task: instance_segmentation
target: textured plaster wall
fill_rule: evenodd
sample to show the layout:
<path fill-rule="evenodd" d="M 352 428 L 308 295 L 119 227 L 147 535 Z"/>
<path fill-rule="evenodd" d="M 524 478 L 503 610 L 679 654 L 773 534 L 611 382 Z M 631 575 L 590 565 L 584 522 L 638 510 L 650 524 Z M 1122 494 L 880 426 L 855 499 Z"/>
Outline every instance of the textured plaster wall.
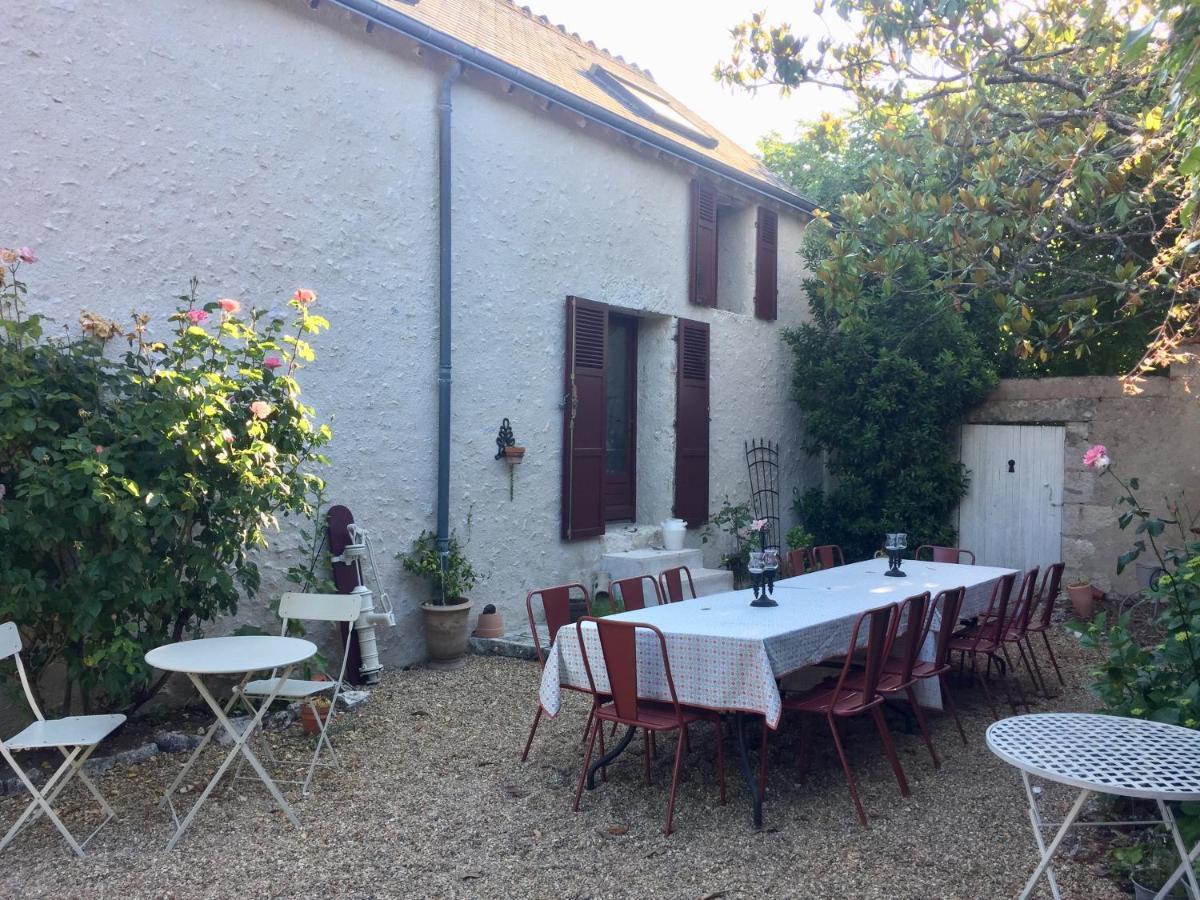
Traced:
<path fill-rule="evenodd" d="M 1171 378 L 1147 379 L 1143 395 L 1125 396 L 1117 378 L 1094 377 L 1005 380 L 969 418 L 970 422 L 994 424 L 1062 424 L 1066 432 L 1064 468 L 1063 549 L 1068 577 L 1084 576 L 1103 589 L 1128 594 L 1138 591 L 1133 565 L 1118 577 L 1115 560 L 1137 540 L 1132 529 L 1121 531 L 1116 523 L 1118 512 L 1114 505 L 1120 489 L 1111 477 L 1100 477 L 1082 467 L 1081 458 L 1091 444 L 1105 444 L 1122 478 L 1137 477 L 1140 481 L 1139 497 L 1159 515 L 1167 515 L 1164 499 L 1187 492 L 1194 514 L 1200 514 L 1200 401 L 1198 372 L 1175 368 Z"/>
<path fill-rule="evenodd" d="M 324 4 L 315 11 L 299 0 L 159 0 L 152 15 L 131 0 L 58 0 L 8 9 L 0 40 L 0 81 L 22 86 L 0 139 L 0 182 L 8 200 L 3 241 L 37 246 L 43 260 L 30 273 L 31 305 L 70 325 L 83 307 L 116 318 L 143 309 L 163 321 L 192 274 L 200 276 L 202 300 L 231 295 L 263 306 L 279 305 L 298 286 L 313 288 L 334 328 L 317 341 L 318 362 L 305 373 L 306 399 L 333 422 L 329 497 L 350 506 L 372 533 L 386 587 L 401 614 L 398 627 L 381 635 L 384 659 L 394 666 L 424 656 L 418 608 L 427 592 L 391 558 L 434 520 L 436 448 L 436 67 L 400 39 Z M 500 605 L 511 623 L 521 619 L 525 592 L 534 585 L 589 578 L 604 548 L 601 540 L 562 544 L 559 535 L 564 297 L 579 294 L 643 316 L 639 342 L 638 521 L 655 524 L 670 514 L 674 472 L 675 316 L 712 323 L 712 507 L 748 496 L 742 440 L 759 435 L 782 441 L 784 518 L 793 487 L 818 476 L 800 458 L 798 417 L 786 395 L 790 372 L 779 332 L 807 315 L 797 254 L 803 222 L 780 214 L 780 323 L 752 319 L 752 282 L 730 311 L 701 309 L 687 304 L 688 174 L 650 155 L 507 95 L 469 75 L 454 94 L 454 402 L 451 519 L 483 577 L 473 599 Z M 508 469 L 493 458 L 496 429 L 507 415 L 527 453 L 510 502 Z M 296 526 L 286 521 L 272 551 L 263 555 L 265 597 L 282 587 L 282 573 L 295 557 Z M 242 617 L 268 622 L 264 599 L 243 608 Z"/>

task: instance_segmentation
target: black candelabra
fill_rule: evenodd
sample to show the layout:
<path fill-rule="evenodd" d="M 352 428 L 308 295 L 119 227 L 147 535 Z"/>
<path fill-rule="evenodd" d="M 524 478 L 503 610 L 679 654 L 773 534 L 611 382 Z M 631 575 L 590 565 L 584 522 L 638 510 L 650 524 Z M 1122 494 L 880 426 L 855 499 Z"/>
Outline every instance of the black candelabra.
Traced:
<path fill-rule="evenodd" d="M 779 553 L 777 548 L 766 546 L 768 528 L 763 527 L 758 533 L 760 537 L 760 550 L 751 550 L 748 568 L 752 577 L 754 598 L 750 606 L 759 607 L 774 607 L 779 605 L 772 596 L 779 565 Z"/>

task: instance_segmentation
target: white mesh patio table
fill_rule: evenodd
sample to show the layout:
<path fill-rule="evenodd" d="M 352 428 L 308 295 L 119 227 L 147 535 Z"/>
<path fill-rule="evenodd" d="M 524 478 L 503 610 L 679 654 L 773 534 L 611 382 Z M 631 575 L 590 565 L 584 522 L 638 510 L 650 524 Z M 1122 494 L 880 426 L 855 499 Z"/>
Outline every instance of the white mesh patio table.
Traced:
<path fill-rule="evenodd" d="M 769 727 L 776 729 L 783 707 L 776 679 L 845 652 L 857 617 L 865 610 L 900 601 L 911 595 L 965 586 L 964 616 L 986 610 L 994 584 L 1012 569 L 905 560 L 906 578 L 886 578 L 887 561 L 875 559 L 781 580 L 774 591 L 777 607 L 753 608 L 751 590 L 734 591 L 618 614 L 612 618 L 653 624 L 663 632 L 679 703 L 726 712 L 764 715 Z M 549 716 L 556 715 L 561 706 L 562 684 L 588 689 L 588 681 L 574 626 L 561 629 L 547 657 L 540 687 L 540 703 Z M 643 699 L 671 700 L 656 640 L 648 631 L 638 636 L 638 690 Z M 606 691 L 609 685 L 595 627 L 584 629 L 584 639 L 598 690 Z M 935 684 L 919 685 L 921 704 L 940 708 L 940 695 Z M 762 820 L 756 782 L 750 784 L 756 825 Z"/>
<path fill-rule="evenodd" d="M 1056 900 L 1060 897 L 1050 860 L 1072 825 L 1167 825 L 1182 862 L 1155 897 L 1163 898 L 1185 874 L 1195 897 L 1200 893 L 1192 863 L 1200 854 L 1200 843 L 1188 853 L 1168 803 L 1175 801 L 1200 801 L 1200 732 L 1164 723 L 1099 714 L 1061 713 L 1015 716 L 994 723 L 986 730 L 986 743 L 995 755 L 1020 770 L 1029 803 L 1030 822 L 1041 858 L 1019 897 L 1027 898 L 1044 873 Z M 1086 800 L 1096 793 L 1155 800 L 1162 819 L 1133 822 L 1076 822 Z M 1048 846 L 1041 831 L 1059 823 L 1042 822 L 1036 793 L 1030 781 L 1030 775 L 1080 789 L 1079 795 Z"/>
<path fill-rule="evenodd" d="M 231 764 L 240 754 L 247 760 L 292 824 L 301 827 L 297 817 L 249 746 L 249 742 L 282 685 L 287 681 L 294 666 L 316 654 L 317 646 L 308 640 L 279 636 L 246 635 L 199 639 L 175 643 L 156 648 L 146 653 L 147 664 L 164 671 L 184 673 L 214 713 L 215 719 L 179 774 L 166 791 L 159 805 L 169 809 L 177 827 L 166 848 L 174 847 Z M 171 798 L 214 735 L 221 726 L 233 741 L 232 747 L 202 793 L 181 821 L 176 813 Z M 274 689 L 245 728 L 239 732 L 226 717 L 250 677 L 258 671 L 282 669 L 274 684 Z M 203 684 L 202 676 L 239 674 L 243 676 L 223 708 Z"/>

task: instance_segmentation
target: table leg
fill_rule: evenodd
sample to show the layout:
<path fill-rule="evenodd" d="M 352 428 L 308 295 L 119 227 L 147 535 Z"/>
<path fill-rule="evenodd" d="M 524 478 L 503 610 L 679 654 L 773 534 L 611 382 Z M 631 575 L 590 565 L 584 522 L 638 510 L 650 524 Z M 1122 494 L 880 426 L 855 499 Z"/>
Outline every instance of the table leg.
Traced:
<path fill-rule="evenodd" d="M 1029 805 L 1030 820 L 1034 833 L 1036 843 L 1040 854 L 1045 854 L 1045 843 L 1042 834 L 1043 824 L 1037 797 L 1032 786 L 1027 772 L 1021 769 L 1021 774 Z M 1048 865 L 1046 871 L 1046 875 L 1051 889 L 1052 895 L 1056 900 L 1062 900 L 1052 867 Z"/>
<path fill-rule="evenodd" d="M 219 724 L 234 740 L 234 745 L 211 779 L 202 794 L 186 815 L 167 845 L 168 850 L 173 848 L 236 757 L 241 754 L 256 772 L 266 787 L 293 825 L 299 828 L 300 824 L 292 809 L 248 745 L 248 740 L 259 726 L 266 711 L 270 706 L 283 683 L 290 677 L 292 666 L 288 666 L 280 674 L 271 693 L 259 708 L 258 712 L 240 735 L 227 718 L 226 711 L 212 696 L 197 674 L 187 673 L 200 695 L 215 713 Z"/>
<path fill-rule="evenodd" d="M 166 790 L 159 803 L 159 808 L 165 808 L 169 803 L 171 798 L 182 782 L 214 735 L 221 723 L 219 718 L 214 720 L 204 736 L 172 783 Z M 231 694 L 229 699 L 223 710 L 226 715 L 241 695 L 244 687 L 253 673 L 247 672 Z M 175 817 L 177 827 L 179 820 Z M 172 814 L 174 818 L 174 811 L 172 807 Z"/>
<path fill-rule="evenodd" d="M 1052 856 L 1065 837 L 1070 827 L 1078 816 L 1084 804 L 1093 792 L 1084 788 L 1079 795 L 1049 846 L 1043 850 L 1041 859 L 1037 867 L 1026 883 L 1024 888 L 1020 895 L 1020 900 L 1027 900 L 1042 875 L 1049 867 Z M 1040 829 L 1035 828 L 1035 834 L 1039 848 L 1043 847 L 1044 842 L 1040 833 Z M 1055 896 L 1057 900 L 1058 894 L 1055 886 Z M 1032 805 L 1032 795 L 1030 799 Z"/>
<path fill-rule="evenodd" d="M 1168 805 L 1161 799 L 1157 801 L 1164 823 L 1168 825 L 1182 862 L 1172 874 L 1155 896 L 1155 900 L 1165 898 L 1179 879 L 1186 874 L 1192 891 L 1192 896 L 1200 897 L 1200 884 L 1198 886 L 1193 864 L 1200 852 L 1200 843 L 1189 854 L 1178 830 L 1176 822 Z"/>
<path fill-rule="evenodd" d="M 587 773 L 586 786 L 589 791 L 595 789 L 595 773 L 600 769 L 608 765 L 628 747 L 636 732 L 636 727 L 630 726 L 620 741 L 609 751 L 591 765 Z"/>
<path fill-rule="evenodd" d="M 745 715 L 739 711 L 733 714 L 735 731 L 738 745 L 740 767 L 745 781 L 751 795 L 752 811 L 752 820 L 755 828 L 762 828 L 762 808 L 763 798 L 759 790 L 758 780 L 750 761 L 744 733 Z"/>

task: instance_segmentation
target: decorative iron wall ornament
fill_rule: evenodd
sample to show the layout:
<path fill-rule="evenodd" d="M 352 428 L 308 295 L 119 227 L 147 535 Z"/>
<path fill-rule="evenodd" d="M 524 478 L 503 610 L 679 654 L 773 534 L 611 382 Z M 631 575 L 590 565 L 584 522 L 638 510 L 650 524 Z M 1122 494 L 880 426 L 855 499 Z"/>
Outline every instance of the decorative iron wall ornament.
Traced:
<path fill-rule="evenodd" d="M 744 443 L 750 481 L 752 505 L 755 519 L 765 519 L 769 522 L 762 546 L 783 547 L 779 510 L 779 444 L 760 438 Z"/>
<path fill-rule="evenodd" d="M 498 434 L 495 440 L 498 450 L 494 458 L 499 460 L 505 457 L 505 448 L 515 446 L 515 440 L 512 428 L 509 420 L 506 416 L 502 421 Z"/>
<path fill-rule="evenodd" d="M 510 482 L 510 502 L 514 496 L 514 468 L 521 463 L 526 449 L 515 445 L 515 439 L 509 418 L 504 418 L 500 427 L 495 441 L 498 448 L 494 458 L 498 460 L 504 459 L 509 464 Z"/>

